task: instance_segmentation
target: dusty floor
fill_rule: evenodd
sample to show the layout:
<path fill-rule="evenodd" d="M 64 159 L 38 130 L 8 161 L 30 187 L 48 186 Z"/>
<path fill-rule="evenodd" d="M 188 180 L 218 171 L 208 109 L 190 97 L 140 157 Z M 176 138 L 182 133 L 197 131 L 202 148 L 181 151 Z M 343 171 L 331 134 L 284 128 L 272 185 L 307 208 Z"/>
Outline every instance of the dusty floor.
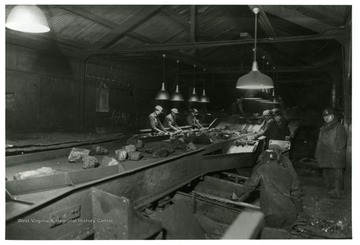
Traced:
<path fill-rule="evenodd" d="M 320 172 L 317 168 L 309 169 L 296 168 L 296 165 L 294 166 L 297 171 L 300 179 L 303 193 L 303 201 L 304 211 L 300 216 L 298 225 L 294 227 L 292 234 L 294 238 L 325 239 L 352 239 L 352 208 L 351 195 L 344 193 L 344 197 L 341 199 L 334 199 L 327 196 L 329 190 L 323 186 Z"/>

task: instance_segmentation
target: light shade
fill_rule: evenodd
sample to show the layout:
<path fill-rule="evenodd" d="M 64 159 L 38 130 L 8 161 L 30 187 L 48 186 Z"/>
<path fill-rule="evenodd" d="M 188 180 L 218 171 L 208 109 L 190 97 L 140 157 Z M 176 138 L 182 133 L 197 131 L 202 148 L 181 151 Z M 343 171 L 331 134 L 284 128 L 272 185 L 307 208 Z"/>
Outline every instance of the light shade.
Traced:
<path fill-rule="evenodd" d="M 252 67 L 252 71 L 245 75 L 240 77 L 237 82 L 236 87 L 236 88 L 241 89 L 267 89 L 275 87 L 272 80 L 269 76 L 265 75 L 258 70 L 258 66 L 256 61 L 253 61 Z"/>
<path fill-rule="evenodd" d="M 245 100 L 259 100 L 263 98 L 258 97 L 248 97 L 246 98 L 242 98 Z"/>
<path fill-rule="evenodd" d="M 170 95 L 169 94 L 165 89 L 165 83 L 163 81 L 162 85 L 162 88 L 161 89 L 157 94 L 155 98 L 155 100 L 168 100 L 170 99 Z"/>
<path fill-rule="evenodd" d="M 178 85 L 176 85 L 176 90 L 172 95 L 170 99 L 172 101 L 184 101 L 184 99 L 180 92 L 179 91 Z"/>
<path fill-rule="evenodd" d="M 195 88 L 194 86 L 193 91 L 193 93 L 191 95 L 188 100 L 188 102 L 199 102 L 199 98 L 196 93 Z"/>
<path fill-rule="evenodd" d="M 7 18 L 5 26 L 10 29 L 17 31 L 31 33 L 42 33 L 49 32 L 50 30 L 47 19 L 41 9 L 34 5 L 23 5 L 19 6 L 16 6 L 12 9 Z"/>
<path fill-rule="evenodd" d="M 206 96 L 205 89 L 203 91 L 203 95 L 201 97 L 199 102 L 202 103 L 210 103 L 210 101 L 209 97 Z"/>

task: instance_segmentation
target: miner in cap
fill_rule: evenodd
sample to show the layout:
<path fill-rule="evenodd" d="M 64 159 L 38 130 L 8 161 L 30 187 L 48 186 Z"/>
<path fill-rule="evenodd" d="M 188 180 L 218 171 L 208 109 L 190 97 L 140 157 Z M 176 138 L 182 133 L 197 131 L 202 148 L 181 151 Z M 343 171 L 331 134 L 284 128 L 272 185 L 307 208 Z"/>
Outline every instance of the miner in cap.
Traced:
<path fill-rule="evenodd" d="M 261 160 L 254 168 L 252 174 L 241 187 L 234 188 L 231 199 L 235 200 L 247 193 L 254 190 L 259 186 L 260 188 L 260 210 L 263 212 L 265 221 L 265 226 L 275 228 L 290 229 L 296 220 L 299 212 L 301 212 L 302 206 L 301 202 L 296 202 L 301 196 L 299 189 L 296 173 L 293 169 L 291 162 L 285 162 L 281 156 L 281 150 L 276 148 L 270 148 L 263 152 Z"/>
<path fill-rule="evenodd" d="M 187 117 L 187 120 L 188 124 L 194 128 L 202 129 L 205 128 L 201 125 L 199 121 L 196 117 L 198 114 L 198 113 L 197 109 L 193 108 L 191 110 L 190 108 L 190 113 Z"/>
<path fill-rule="evenodd" d="M 258 138 L 261 136 L 266 136 L 265 142 L 266 144 L 266 149 L 268 146 L 269 140 L 273 139 L 274 140 L 278 140 L 280 139 L 280 135 L 279 128 L 277 124 L 272 115 L 272 114 L 271 110 L 264 110 L 263 112 L 263 116 L 262 116 L 264 120 L 258 132 L 254 135 L 254 139 Z"/>
<path fill-rule="evenodd" d="M 315 157 L 318 162 L 318 167 L 322 168 L 322 175 L 325 186 L 329 189 L 328 196 L 332 198 L 341 198 L 343 193 L 342 194 L 343 184 L 343 171 L 345 167 L 345 159 L 346 149 L 347 135 L 344 126 L 340 123 L 338 121 L 334 111 L 332 108 L 327 108 L 322 111 L 322 116 L 325 123 L 320 129 L 316 150 Z"/>
<path fill-rule="evenodd" d="M 290 132 L 287 120 L 286 119 L 283 115 L 280 109 L 278 108 L 273 108 L 272 111 L 274 119 L 278 125 L 279 129 L 279 134 L 280 140 L 284 140 L 287 138 L 285 137 L 290 137 Z"/>
<path fill-rule="evenodd" d="M 165 117 L 164 126 L 170 130 L 168 131 L 171 131 L 175 133 L 179 133 L 183 131 L 182 130 L 178 125 L 176 121 L 178 114 L 179 113 L 177 108 L 172 108 L 169 114 Z"/>
<path fill-rule="evenodd" d="M 159 105 L 158 104 L 155 108 L 154 112 L 153 112 L 149 115 L 149 119 L 150 127 L 152 131 L 152 133 L 159 134 L 165 134 L 166 132 L 166 130 L 162 124 L 159 118 L 159 115 L 163 113 L 163 108 Z"/>

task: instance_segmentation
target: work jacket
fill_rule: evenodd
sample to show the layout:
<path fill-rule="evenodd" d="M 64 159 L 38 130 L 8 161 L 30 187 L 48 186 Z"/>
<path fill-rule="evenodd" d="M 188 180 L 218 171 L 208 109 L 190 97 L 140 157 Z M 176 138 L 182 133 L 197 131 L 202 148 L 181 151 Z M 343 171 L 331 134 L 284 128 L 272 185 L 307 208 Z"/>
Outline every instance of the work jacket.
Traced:
<path fill-rule="evenodd" d="M 290 132 L 287 121 L 283 116 L 279 115 L 275 117 L 275 120 L 278 125 L 279 131 L 279 139 L 281 140 L 285 140 L 285 136 L 290 136 Z"/>
<path fill-rule="evenodd" d="M 241 188 L 235 191 L 235 194 L 240 197 L 247 192 L 254 190 L 260 184 L 260 208 L 266 217 L 272 215 L 284 218 L 292 223 L 297 219 L 297 208 L 291 198 L 295 191 L 298 196 L 298 189 L 294 188 L 296 187 L 294 176 L 291 172 L 288 167 L 282 166 L 275 160 L 269 160 L 256 166 L 251 176 L 244 184 Z"/>
<path fill-rule="evenodd" d="M 281 139 L 278 125 L 275 120 L 271 117 L 267 119 L 265 119 L 265 121 L 257 134 L 257 137 L 262 136 L 266 136 L 266 148 L 268 147 L 269 141 L 270 140 L 279 140 Z"/>
<path fill-rule="evenodd" d="M 196 119 L 196 116 L 191 115 L 193 114 L 189 114 L 187 117 L 187 121 L 189 125 L 193 127 L 200 128 L 202 127 L 198 119 Z"/>
<path fill-rule="evenodd" d="M 316 149 L 315 157 L 318 162 L 318 167 L 323 168 L 345 168 L 345 160 L 347 136 L 344 126 L 335 119 L 329 123 L 324 124 L 320 129 L 320 131 Z"/>
<path fill-rule="evenodd" d="M 165 129 L 162 124 L 158 117 L 158 115 L 154 112 L 150 114 L 149 117 L 150 128 L 151 128 L 153 132 L 165 131 Z"/>
<path fill-rule="evenodd" d="M 175 119 L 171 113 L 169 114 L 165 117 L 164 124 L 164 126 L 175 131 L 176 131 L 180 128 L 179 127 L 177 124 Z"/>

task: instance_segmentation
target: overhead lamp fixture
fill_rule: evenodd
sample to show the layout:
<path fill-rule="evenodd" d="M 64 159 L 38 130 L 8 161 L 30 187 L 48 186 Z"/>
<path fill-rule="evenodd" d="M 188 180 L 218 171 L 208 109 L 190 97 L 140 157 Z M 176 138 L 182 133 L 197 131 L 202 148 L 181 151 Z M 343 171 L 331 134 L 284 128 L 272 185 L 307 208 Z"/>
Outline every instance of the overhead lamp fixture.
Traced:
<path fill-rule="evenodd" d="M 180 92 L 179 91 L 179 86 L 178 88 L 179 80 L 179 60 L 177 60 L 177 80 L 176 89 L 174 93 L 172 95 L 170 100 L 173 101 L 184 101 L 184 99 Z"/>
<path fill-rule="evenodd" d="M 246 97 L 248 98 L 244 98 L 244 100 L 259 100 L 263 98 L 258 97 Z"/>
<path fill-rule="evenodd" d="M 200 98 L 200 101 L 198 102 L 203 103 L 210 103 L 210 100 L 208 96 L 206 96 L 205 89 L 206 73 L 205 74 L 206 70 L 204 67 L 204 74 L 205 76 L 204 81 L 203 94 Z"/>
<path fill-rule="evenodd" d="M 165 86 L 165 57 L 166 57 L 164 53 L 163 55 L 163 76 L 162 87 L 161 89 L 157 94 L 155 98 L 155 100 L 169 100 L 170 98 L 170 96 L 168 92 L 166 91 Z"/>
<path fill-rule="evenodd" d="M 195 78 L 196 74 L 195 76 L 196 70 L 196 65 L 194 65 L 194 84 L 193 91 L 188 100 L 188 102 L 199 102 L 199 98 L 196 93 L 195 86 Z"/>
<path fill-rule="evenodd" d="M 34 5 L 18 5 L 13 8 L 9 14 L 6 21 L 5 26 L 10 29 L 17 31 L 29 33 L 44 33 L 50 31 L 49 25 L 46 17 L 40 8 Z"/>
<path fill-rule="evenodd" d="M 254 7 L 252 10 L 254 12 L 255 16 L 255 28 L 254 49 L 254 60 L 252 65 L 252 69 L 248 74 L 244 75 L 238 79 L 236 86 L 236 88 L 241 89 L 263 89 L 272 88 L 274 87 L 272 79 L 269 76 L 265 75 L 258 70 L 258 65 L 256 60 L 257 36 L 257 15 L 260 11 L 259 8 Z"/>

